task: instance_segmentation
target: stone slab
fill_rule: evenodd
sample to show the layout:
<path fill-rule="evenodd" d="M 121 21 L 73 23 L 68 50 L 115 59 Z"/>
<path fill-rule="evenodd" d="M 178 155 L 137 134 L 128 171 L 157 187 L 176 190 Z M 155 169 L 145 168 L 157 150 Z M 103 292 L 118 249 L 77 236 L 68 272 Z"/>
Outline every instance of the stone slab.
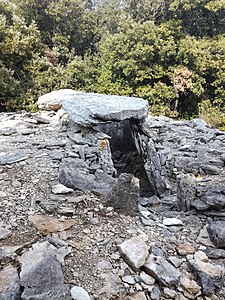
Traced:
<path fill-rule="evenodd" d="M 68 95 L 61 101 L 63 109 L 67 112 L 72 121 L 83 126 L 88 126 L 96 124 L 103 124 L 107 122 L 118 121 L 122 121 L 128 119 L 143 119 L 147 117 L 148 111 L 148 102 L 140 98 L 130 97 L 111 95 L 97 94 L 93 93 L 80 93 L 78 92 L 72 95 Z"/>

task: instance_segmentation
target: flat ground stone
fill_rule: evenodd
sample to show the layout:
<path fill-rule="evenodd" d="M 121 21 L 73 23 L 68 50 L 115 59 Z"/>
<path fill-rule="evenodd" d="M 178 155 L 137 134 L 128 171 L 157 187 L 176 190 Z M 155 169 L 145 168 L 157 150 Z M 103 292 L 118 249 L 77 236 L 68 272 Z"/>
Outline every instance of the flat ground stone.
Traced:
<path fill-rule="evenodd" d="M 196 251 L 195 247 L 194 247 L 189 244 L 181 243 L 183 244 L 178 244 L 176 248 L 177 251 L 179 255 L 186 256 L 184 255 L 194 254 Z"/>
<path fill-rule="evenodd" d="M 21 291 L 19 281 L 19 277 L 16 268 L 10 265 L 6 267 L 0 272 L 0 300 L 15 300 L 20 299 Z"/>
<path fill-rule="evenodd" d="M 45 234 L 57 232 L 61 232 L 70 228 L 75 224 L 75 220 L 73 219 L 66 219 L 65 221 L 61 221 L 58 219 L 51 217 L 43 215 L 34 215 L 29 217 L 29 221 L 41 232 Z"/>
<path fill-rule="evenodd" d="M 119 246 L 119 250 L 121 254 L 125 260 L 132 268 L 137 269 L 144 265 L 149 253 L 147 244 L 141 238 L 137 237 L 133 237 L 132 239 L 126 240 L 121 244 Z"/>
<path fill-rule="evenodd" d="M 183 225 L 183 222 L 180 220 L 176 218 L 165 218 L 163 221 L 163 225 L 168 226 L 179 226 Z"/>
<path fill-rule="evenodd" d="M 11 231 L 7 229 L 0 226 L 0 240 L 3 239 L 7 238 L 9 235 L 10 237 Z"/>
<path fill-rule="evenodd" d="M 12 153 L 5 155 L 1 155 L 0 158 L 0 165 L 6 165 L 15 163 L 21 161 L 25 160 L 29 158 L 29 155 L 24 153 Z"/>
<path fill-rule="evenodd" d="M 110 95 L 99 94 L 89 93 L 79 93 L 79 92 L 72 95 L 66 97 L 61 101 L 63 109 L 65 110 L 73 121 L 84 126 L 104 123 L 107 121 L 121 121 L 127 119 L 142 119 L 147 117 L 148 109 L 148 102 L 140 98 L 129 97 Z"/>
<path fill-rule="evenodd" d="M 165 259 L 163 257 L 157 256 L 151 254 L 148 258 L 146 262 L 143 267 L 144 271 L 155 278 L 162 284 L 166 286 L 176 285 L 179 281 L 181 273 L 171 264 Z"/>
<path fill-rule="evenodd" d="M 225 248 L 225 221 L 211 221 L 208 226 L 207 228 L 210 238 L 213 242 L 217 248 Z"/>

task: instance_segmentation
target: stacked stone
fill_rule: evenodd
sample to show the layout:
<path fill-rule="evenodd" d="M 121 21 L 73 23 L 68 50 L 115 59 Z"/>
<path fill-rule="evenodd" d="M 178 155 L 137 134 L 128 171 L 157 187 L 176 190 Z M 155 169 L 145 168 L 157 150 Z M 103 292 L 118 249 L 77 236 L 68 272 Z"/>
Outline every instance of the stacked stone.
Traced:
<path fill-rule="evenodd" d="M 225 179 L 224 174 L 225 148 L 225 133 L 209 126 L 203 120 L 197 119 L 190 121 L 175 121 L 165 117 L 150 117 L 141 126 L 136 136 L 136 144 L 138 144 L 143 157 L 147 174 L 157 194 L 161 197 L 170 194 L 177 194 L 179 208 L 186 210 L 193 208 L 203 211 L 206 210 L 212 210 L 225 209 L 225 187 L 224 183 Z"/>
<path fill-rule="evenodd" d="M 147 117 L 148 107 L 148 102 L 139 98 L 125 97 L 87 93 L 74 92 L 66 89 L 63 97 L 63 91 L 53 92 L 39 99 L 39 107 L 45 108 L 45 98 L 47 103 L 51 103 L 56 104 L 57 92 L 60 104 L 56 106 L 56 110 L 61 106 L 69 116 L 69 123 L 67 129 L 71 147 L 67 157 L 62 159 L 59 171 L 59 178 L 60 182 L 68 187 L 85 191 L 90 191 L 101 196 L 106 205 L 109 205 L 128 213 L 137 212 L 137 208 L 140 194 L 139 180 L 130 174 L 122 174 L 116 180 L 116 170 L 113 163 L 110 146 L 110 136 L 104 132 L 110 132 L 119 128 L 114 124 L 121 124 L 130 128 L 130 123 L 139 123 Z"/>

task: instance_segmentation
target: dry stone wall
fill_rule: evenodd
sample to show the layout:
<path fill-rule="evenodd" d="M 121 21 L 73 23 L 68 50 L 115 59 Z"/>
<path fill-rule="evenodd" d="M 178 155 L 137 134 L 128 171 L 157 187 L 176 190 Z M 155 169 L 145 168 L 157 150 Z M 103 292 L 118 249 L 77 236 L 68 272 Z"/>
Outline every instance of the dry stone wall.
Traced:
<path fill-rule="evenodd" d="M 218 214 L 222 214 L 225 208 L 224 168 L 225 154 L 225 133 L 209 126 L 203 120 L 197 119 L 190 121 L 174 121 L 168 118 L 162 117 L 151 117 L 141 124 L 135 134 L 139 150 L 144 159 L 144 163 L 148 177 L 153 186 L 155 191 L 159 196 L 164 197 L 172 194 L 177 195 L 178 207 L 184 210 L 194 209 L 202 211 L 208 210 L 215 211 L 221 210 Z"/>

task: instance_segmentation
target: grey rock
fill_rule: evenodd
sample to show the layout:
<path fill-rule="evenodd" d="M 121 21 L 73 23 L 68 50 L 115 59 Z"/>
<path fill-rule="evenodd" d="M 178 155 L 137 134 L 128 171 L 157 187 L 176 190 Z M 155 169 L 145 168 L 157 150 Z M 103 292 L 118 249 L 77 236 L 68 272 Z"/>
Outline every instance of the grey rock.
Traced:
<path fill-rule="evenodd" d="M 169 260 L 176 268 L 180 267 L 183 262 L 184 262 L 183 259 L 181 259 L 175 256 L 171 256 L 170 255 Z"/>
<path fill-rule="evenodd" d="M 87 164 L 79 160 L 77 161 L 72 158 L 63 159 L 59 169 L 59 181 L 64 185 L 70 188 L 76 189 L 84 191 L 90 191 L 99 195 L 103 195 L 111 191 L 111 183 L 114 183 L 115 181 L 113 178 L 106 174 L 102 180 L 101 179 L 99 174 L 93 175 L 95 174 L 90 174 L 87 168 Z M 110 181 L 109 178 L 110 177 Z"/>
<path fill-rule="evenodd" d="M 44 148 L 46 148 L 51 150 L 51 149 L 59 147 L 64 147 L 67 143 L 64 139 L 64 141 L 56 139 L 50 139 L 46 141 L 39 146 L 37 147 L 41 149 Z"/>
<path fill-rule="evenodd" d="M 144 166 L 150 183 L 153 190 L 156 195 L 163 195 L 166 190 L 164 181 L 161 175 L 161 165 L 159 156 L 154 144 L 153 140 L 149 139 L 144 150 L 146 158 L 144 161 Z"/>
<path fill-rule="evenodd" d="M 41 201 L 39 204 L 39 206 L 45 210 L 45 211 L 49 213 L 53 213 L 57 210 L 58 204 L 54 202 L 46 201 Z"/>
<path fill-rule="evenodd" d="M 181 275 L 179 270 L 178 270 L 164 258 L 159 256 L 156 256 L 151 254 L 148 258 L 146 262 L 143 267 L 143 270 L 148 274 L 152 276 L 162 284 L 166 286 L 176 285 L 179 281 Z"/>
<path fill-rule="evenodd" d="M 138 98 L 118 96 L 105 95 L 90 93 L 76 93 L 67 97 L 61 101 L 63 109 L 68 113 L 73 122 L 86 126 L 104 123 L 108 121 L 121 121 L 127 119 L 142 119 L 147 117 L 148 107 L 148 101 Z"/>
<path fill-rule="evenodd" d="M 146 226 L 155 226 L 156 224 L 154 220 L 143 217 L 141 217 L 141 219 L 142 223 Z"/>
<path fill-rule="evenodd" d="M 0 199 L 6 198 L 7 196 L 7 194 L 5 192 L 1 191 L 0 192 Z"/>
<path fill-rule="evenodd" d="M 81 168 L 86 166 L 85 162 L 81 163 L 81 165 L 77 164 L 76 160 L 75 160 L 71 158 L 65 158 L 67 159 L 63 159 L 61 166 L 60 164 L 59 173 L 59 181 L 64 185 L 71 188 L 85 191 L 87 190 L 92 191 L 96 189 L 97 188 L 97 184 L 95 181 L 95 177 L 93 174 L 89 174 L 88 170 L 85 168 L 86 169 Z"/>
<path fill-rule="evenodd" d="M 154 300 L 160 300 L 161 298 L 161 294 L 160 289 L 156 286 L 154 286 L 151 292 L 151 299 Z"/>
<path fill-rule="evenodd" d="M 5 155 L 1 155 L 0 158 L 0 165 L 6 165 L 11 164 L 22 161 L 28 159 L 30 155 L 25 153 L 12 153 Z"/>
<path fill-rule="evenodd" d="M 52 186 L 52 190 L 53 194 L 67 194 L 75 191 L 72 188 L 68 188 L 62 184 L 57 184 Z"/>
<path fill-rule="evenodd" d="M 10 265 L 8 266 L 6 266 L 0 273 L 0 300 L 19 300 L 22 292 L 19 282 L 19 277 L 16 268 Z"/>
<path fill-rule="evenodd" d="M 8 257 L 11 257 L 14 253 L 17 250 L 23 247 L 21 246 L 1 246 L 0 249 L 0 260 L 2 260 Z"/>
<path fill-rule="evenodd" d="M 198 272 L 197 275 L 200 283 L 202 287 L 202 291 L 203 295 L 209 296 L 213 295 L 224 286 L 224 280 L 220 277 L 212 277 L 207 274 L 203 272 Z"/>
<path fill-rule="evenodd" d="M 163 225 L 168 226 L 180 226 L 184 225 L 182 221 L 176 218 L 167 218 L 163 219 Z"/>
<path fill-rule="evenodd" d="M 205 252 L 209 258 L 214 259 L 218 259 L 220 258 L 225 259 L 225 250 L 223 249 L 217 249 L 211 248 L 207 248 L 205 251 Z"/>
<path fill-rule="evenodd" d="M 196 196 L 196 182 L 195 177 L 188 174 L 179 174 L 179 176 L 177 176 L 177 204 L 179 209 L 185 211 L 190 210 L 192 204 Z"/>
<path fill-rule="evenodd" d="M 103 201 L 104 205 L 113 207 L 118 210 L 125 213 L 130 214 L 136 214 L 138 210 L 138 203 L 140 194 L 139 179 L 136 178 L 131 174 L 122 173 L 119 177 L 114 185 L 112 186 L 112 190 L 103 197 Z"/>
<path fill-rule="evenodd" d="M 91 299 L 88 293 L 83 288 L 78 286 L 73 286 L 75 287 L 72 287 L 70 291 L 72 296 L 72 299 L 77 300 L 89 300 Z"/>
<path fill-rule="evenodd" d="M 200 283 L 202 287 L 203 293 L 204 295 L 208 296 L 215 293 L 217 289 L 219 289 L 224 286 L 224 281 L 225 269 L 221 266 L 207 261 L 207 257 L 204 252 L 198 251 L 194 254 L 194 259 L 190 259 L 189 262 L 193 270 L 194 270 L 198 277 Z"/>
<path fill-rule="evenodd" d="M 130 275 L 129 275 L 122 277 L 122 281 L 128 284 L 133 285 L 136 283 L 134 277 Z"/>
<path fill-rule="evenodd" d="M 20 130 L 20 133 L 23 135 L 29 135 L 34 134 L 38 131 L 36 129 L 26 128 L 28 129 L 24 129 Z"/>
<path fill-rule="evenodd" d="M 0 227 L 0 240 L 5 239 L 11 235 L 11 230 L 8 229 L 1 226 Z"/>
<path fill-rule="evenodd" d="M 0 131 L 0 135 L 7 136 L 9 136 L 17 133 L 17 130 L 14 128 L 8 127 L 10 128 L 2 128 Z"/>
<path fill-rule="evenodd" d="M 155 282 L 155 278 L 154 278 L 151 276 L 147 274 L 143 271 L 140 273 L 140 278 L 142 282 L 143 282 L 147 285 L 153 285 Z"/>
<path fill-rule="evenodd" d="M 223 178 L 219 182 L 218 180 L 214 181 L 214 180 L 204 182 L 200 182 L 198 186 L 197 184 L 196 191 L 196 198 L 192 203 L 191 205 L 196 209 L 201 211 L 208 210 L 212 210 L 225 209 L 225 182 Z"/>
<path fill-rule="evenodd" d="M 40 300 L 58 300 L 62 299 L 71 300 L 70 290 L 68 286 L 64 284 L 64 276 L 62 270 L 61 262 L 66 254 L 60 250 L 61 248 L 58 249 L 51 245 L 47 242 L 34 244 L 33 248 L 23 254 L 19 259 L 21 266 L 20 279 L 20 283 L 24 288 L 21 298 L 23 300 L 37 299 Z"/>
<path fill-rule="evenodd" d="M 213 242 L 217 248 L 225 248 L 225 221 L 211 221 L 208 226 L 207 229 L 209 233 L 210 238 Z"/>
<path fill-rule="evenodd" d="M 62 151 L 58 150 L 54 150 L 49 152 L 49 156 L 54 160 L 60 160 L 64 157 L 64 153 Z"/>
<path fill-rule="evenodd" d="M 160 199 L 155 195 L 152 195 L 154 196 L 147 198 L 148 197 L 144 197 L 140 198 L 140 204 L 143 206 L 153 206 L 161 203 Z"/>
<path fill-rule="evenodd" d="M 132 239 L 126 240 L 121 244 L 118 246 L 121 254 L 127 263 L 134 269 L 138 269 L 144 265 L 149 253 L 148 248 L 146 244 L 141 237 L 133 237 Z"/>

